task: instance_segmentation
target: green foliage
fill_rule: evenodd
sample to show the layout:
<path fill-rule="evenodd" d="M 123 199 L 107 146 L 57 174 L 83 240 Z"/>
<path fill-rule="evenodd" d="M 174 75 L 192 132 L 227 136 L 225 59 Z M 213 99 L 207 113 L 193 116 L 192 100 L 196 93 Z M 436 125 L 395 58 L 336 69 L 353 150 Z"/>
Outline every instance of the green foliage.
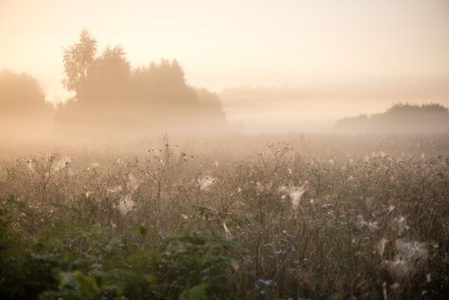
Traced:
<path fill-rule="evenodd" d="M 179 300 L 206 300 L 207 298 L 206 289 L 208 285 L 206 284 L 200 284 L 200 285 L 192 287 L 191 289 L 185 290 L 180 294 Z"/>
<path fill-rule="evenodd" d="M 62 298 L 67 299 L 176 299 L 182 294 L 182 299 L 203 299 L 207 296 L 220 297 L 227 294 L 226 284 L 230 279 L 230 255 L 238 248 L 234 243 L 222 237 L 219 233 L 182 230 L 171 236 L 163 238 L 145 226 L 131 226 L 127 235 L 118 235 L 111 233 L 110 229 L 96 224 L 79 230 L 78 236 L 67 235 L 59 238 L 47 230 L 40 231 L 36 238 L 25 238 L 12 228 L 12 220 L 9 201 L 3 208 L 0 223 L 2 229 L 0 239 L 1 262 L 2 267 L 0 275 L 0 298 L 31 299 L 35 298 L 48 299 Z"/>
<path fill-rule="evenodd" d="M 157 279 L 157 285 L 155 288 L 155 294 L 164 293 L 168 293 L 173 298 L 177 298 L 182 291 L 194 286 L 202 284 L 207 284 L 207 291 L 209 296 L 217 297 L 221 295 L 224 296 L 229 292 L 227 285 L 230 279 L 231 271 L 231 257 L 228 255 L 238 253 L 239 247 L 234 243 L 226 239 L 220 234 L 216 232 L 207 231 L 205 232 L 185 230 L 179 230 L 175 235 L 165 238 L 162 243 L 157 249 L 153 261 L 154 273 Z"/>
<path fill-rule="evenodd" d="M 25 299 L 230 299 L 267 298 L 272 299 L 305 298 L 318 299 L 341 298 L 413 298 L 447 298 L 449 265 L 446 258 L 449 250 L 449 179 L 448 136 L 363 136 L 356 138 L 328 136 L 297 138 L 267 144 L 257 136 L 238 140 L 242 147 L 228 148 L 216 141 L 195 139 L 189 153 L 195 153 L 195 159 L 185 164 L 191 157 L 169 142 L 166 136 L 158 141 L 159 145 L 148 151 L 148 143 L 123 145 L 123 149 L 99 146 L 96 150 L 78 150 L 69 166 L 55 172 L 59 156 L 47 158 L 31 157 L 35 164 L 30 165 L 22 159 L 4 160 L 0 169 L 0 203 L 0 298 Z M 128 149 L 143 151 L 141 155 Z"/>
<path fill-rule="evenodd" d="M 0 263 L 2 266 L 0 273 L 0 297 L 7 299 L 32 299 L 44 291 L 56 287 L 58 282 L 55 277 L 60 271 L 65 270 L 72 264 L 73 256 L 66 252 L 62 244 L 58 239 L 47 232 L 42 231 L 36 239 L 28 239 L 21 236 L 20 233 L 12 229 L 12 221 L 10 218 L 9 207 L 5 206 L 0 221 L 2 232 L 0 243 Z"/>

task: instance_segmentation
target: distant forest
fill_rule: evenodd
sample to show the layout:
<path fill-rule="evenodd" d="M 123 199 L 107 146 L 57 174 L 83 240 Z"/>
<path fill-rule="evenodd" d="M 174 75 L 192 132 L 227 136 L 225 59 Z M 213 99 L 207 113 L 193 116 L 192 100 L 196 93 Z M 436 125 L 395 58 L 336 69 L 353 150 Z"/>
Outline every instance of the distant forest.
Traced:
<path fill-rule="evenodd" d="M 121 46 L 107 47 L 99 54 L 97 40 L 90 35 L 88 31 L 82 30 L 79 41 L 63 50 L 64 77 L 62 83 L 66 89 L 73 92 L 75 96 L 54 108 L 45 102 L 45 96 L 41 90 L 37 80 L 26 74 L 16 74 L 7 70 L 0 73 L 0 101 L 2 108 L 0 113 L 3 121 L 19 121 L 22 125 L 28 121 L 34 122 L 47 120 L 53 116 L 54 127 L 58 130 L 63 131 L 70 128 L 87 127 L 95 129 L 133 129 L 137 128 L 160 129 L 182 128 L 183 130 L 198 129 L 203 131 L 226 127 L 227 123 L 218 95 L 205 89 L 197 89 L 186 84 L 183 70 L 176 60 L 169 61 L 163 59 L 159 62 L 153 62 L 146 66 L 133 69 L 126 57 L 126 53 Z"/>
<path fill-rule="evenodd" d="M 294 130 L 300 121 L 304 129 L 311 119 L 322 117 L 329 110 L 327 118 L 334 117 L 333 121 L 347 114 L 347 106 L 330 107 L 339 101 L 347 101 L 356 112 L 369 103 L 390 101 L 391 97 L 397 96 L 397 91 L 369 90 L 368 96 L 361 90 L 355 89 L 311 87 L 298 88 L 282 87 L 245 87 L 222 90 L 219 95 L 203 88 L 197 88 L 187 85 L 184 72 L 177 60 L 163 60 L 133 69 L 122 46 L 108 47 L 99 52 L 97 40 L 86 31 L 82 30 L 78 41 L 63 49 L 62 61 L 64 68 L 63 86 L 73 93 L 73 97 L 55 107 L 47 102 L 37 79 L 25 73 L 18 74 L 7 70 L 0 71 L 0 124 L 3 135 L 27 132 L 33 134 L 38 131 L 45 133 L 53 129 L 60 133 L 94 131 L 102 133 L 107 129 L 116 132 L 163 130 L 179 129 L 183 131 L 197 131 L 204 132 L 227 128 L 227 120 L 220 97 L 224 102 L 229 121 L 245 122 L 254 127 L 274 127 L 281 122 L 284 130 Z M 343 133 L 431 133 L 449 130 L 449 109 L 436 103 L 421 105 L 400 103 L 394 105 L 384 113 L 369 116 L 365 115 L 341 119 L 335 125 L 336 131 Z"/>
<path fill-rule="evenodd" d="M 397 103 L 383 113 L 375 114 L 370 117 L 364 114 L 355 117 L 345 118 L 338 121 L 335 126 L 338 132 L 349 133 L 431 133 L 449 131 L 449 109 L 437 103 L 425 104 L 421 105 L 405 103 Z"/>

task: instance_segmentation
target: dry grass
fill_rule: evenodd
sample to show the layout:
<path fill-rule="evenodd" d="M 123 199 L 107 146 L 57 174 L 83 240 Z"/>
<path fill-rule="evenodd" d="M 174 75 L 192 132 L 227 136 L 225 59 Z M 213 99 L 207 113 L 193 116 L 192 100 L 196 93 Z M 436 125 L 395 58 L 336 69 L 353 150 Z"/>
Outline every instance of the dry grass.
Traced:
<path fill-rule="evenodd" d="M 233 259 L 233 274 L 226 288 L 234 299 L 295 299 L 299 298 L 326 299 L 363 299 L 444 298 L 449 296 L 449 156 L 449 139 L 448 135 L 430 136 L 349 136 L 317 135 L 251 136 L 227 135 L 219 138 L 210 136 L 178 137 L 132 141 L 108 140 L 94 144 L 58 144 L 49 149 L 44 145 L 19 150 L 5 147 L 0 166 L 0 200 L 13 196 L 26 207 L 17 212 L 12 227 L 31 237 L 45 229 L 57 227 L 62 221 L 77 217 L 86 225 L 100 224 L 110 228 L 113 233 L 122 234 L 132 225 L 146 225 L 165 236 L 173 234 L 180 228 L 214 229 L 246 250 Z"/>

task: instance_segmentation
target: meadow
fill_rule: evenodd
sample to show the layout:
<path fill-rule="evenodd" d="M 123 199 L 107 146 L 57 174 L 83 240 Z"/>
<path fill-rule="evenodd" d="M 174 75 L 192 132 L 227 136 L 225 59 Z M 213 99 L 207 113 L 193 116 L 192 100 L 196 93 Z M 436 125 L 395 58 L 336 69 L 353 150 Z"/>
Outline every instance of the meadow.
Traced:
<path fill-rule="evenodd" d="M 448 299 L 449 292 L 449 135 L 358 135 L 306 134 L 260 135 L 224 134 L 220 136 L 204 135 L 189 136 L 165 135 L 140 138 L 113 138 L 0 144 L 0 299 Z"/>

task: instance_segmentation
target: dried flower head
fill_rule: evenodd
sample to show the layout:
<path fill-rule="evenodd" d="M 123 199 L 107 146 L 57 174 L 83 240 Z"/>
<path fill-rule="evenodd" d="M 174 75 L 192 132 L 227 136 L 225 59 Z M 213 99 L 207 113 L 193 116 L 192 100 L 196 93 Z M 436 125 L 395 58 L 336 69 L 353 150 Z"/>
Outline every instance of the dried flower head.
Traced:
<path fill-rule="evenodd" d="M 399 216 L 395 218 L 394 217 L 393 221 L 390 225 L 393 231 L 399 236 L 400 236 L 404 233 L 403 232 L 409 229 L 409 226 L 407 225 L 407 221 L 404 216 Z"/>
<path fill-rule="evenodd" d="M 199 187 L 201 191 L 210 189 L 211 186 L 216 183 L 216 179 L 212 177 L 208 176 L 204 176 L 204 177 L 198 179 Z"/>
<path fill-rule="evenodd" d="M 128 176 L 128 181 L 126 185 L 127 189 L 132 192 L 133 192 L 137 191 L 142 181 L 137 178 L 131 173 L 129 173 Z"/>
<path fill-rule="evenodd" d="M 134 201 L 132 201 L 131 196 L 132 195 L 126 195 L 120 199 L 118 207 L 117 207 L 121 214 L 124 216 L 126 215 L 134 209 L 135 205 Z"/>
<path fill-rule="evenodd" d="M 25 165 L 30 169 L 32 173 L 35 173 L 35 165 L 36 165 L 35 161 L 30 158 L 26 158 L 28 159 L 24 159 Z"/>
<path fill-rule="evenodd" d="M 292 206 L 295 211 L 298 209 L 301 198 L 307 189 L 307 187 L 308 181 L 306 180 L 304 184 L 300 187 L 296 187 L 292 186 L 288 189 L 288 194 L 290 197 L 292 202 Z"/>
<path fill-rule="evenodd" d="M 385 261 L 384 263 L 387 267 L 390 272 L 396 279 L 401 280 L 409 278 L 424 267 L 427 261 L 428 256 L 428 252 L 426 248 L 424 243 L 413 241 L 415 242 L 406 242 L 400 239 L 398 239 L 395 244 L 395 246 L 397 253 L 393 261 Z"/>
<path fill-rule="evenodd" d="M 71 162 L 71 161 L 70 157 L 64 156 L 58 161 L 53 163 L 52 164 L 50 171 L 45 174 L 46 177 L 48 177 L 52 175 L 69 166 Z M 72 175 L 73 173 L 69 168 L 68 171 L 69 175 Z M 51 156 L 51 161 L 53 162 L 55 157 L 56 156 Z"/>

